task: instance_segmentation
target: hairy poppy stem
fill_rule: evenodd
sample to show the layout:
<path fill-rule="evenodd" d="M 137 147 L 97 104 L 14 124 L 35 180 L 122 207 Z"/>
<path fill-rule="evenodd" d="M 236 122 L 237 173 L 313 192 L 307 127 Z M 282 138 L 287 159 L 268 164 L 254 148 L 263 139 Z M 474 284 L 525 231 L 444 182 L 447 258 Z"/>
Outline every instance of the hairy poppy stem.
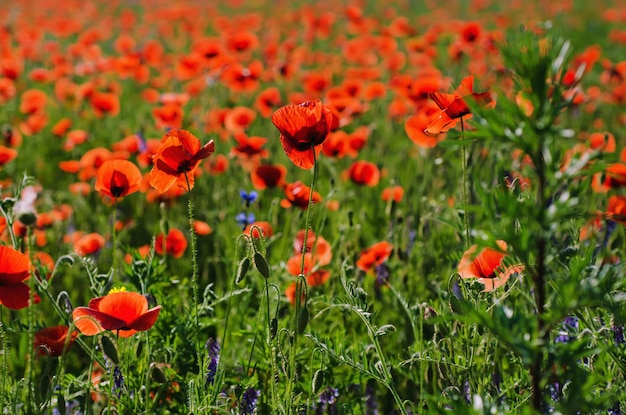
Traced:
<path fill-rule="evenodd" d="M 116 269 L 117 263 L 116 259 L 117 257 L 116 253 L 117 241 L 116 223 L 117 219 L 117 198 L 115 198 L 114 204 L 114 208 L 112 220 L 112 266 L 114 271 L 113 278 L 117 272 L 117 267 Z"/>
<path fill-rule="evenodd" d="M 462 145 L 462 187 L 463 209 L 464 225 L 465 229 L 466 249 L 470 248 L 470 228 L 468 210 L 467 182 L 467 170 L 466 149 L 466 145 L 464 142 Z M 464 131 L 464 126 L 463 117 L 461 116 L 460 118 L 462 137 L 463 142 L 465 140 Z"/>
<path fill-rule="evenodd" d="M 30 413 L 33 409 L 34 399 L 34 387 L 33 382 L 34 360 L 35 356 L 34 347 L 34 312 L 33 307 L 35 299 L 35 277 L 31 267 L 29 282 L 28 328 L 28 346 L 30 351 L 30 356 L 28 360 L 28 400 L 27 407 Z M 29 258 L 32 264 L 31 233 L 31 227 L 27 225 L 26 232 L 26 245 Z"/>
<path fill-rule="evenodd" d="M 190 231 L 190 236 L 192 260 L 192 280 L 193 302 L 195 318 L 195 323 L 196 333 L 195 344 L 200 376 L 202 376 L 203 370 L 202 360 L 202 355 L 199 337 L 200 335 L 199 321 L 198 296 L 198 275 L 197 252 L 197 244 L 194 226 L 194 207 L 190 184 L 187 173 L 184 173 L 188 191 L 188 211 Z"/>
<path fill-rule="evenodd" d="M 293 386 L 297 383 L 296 376 L 296 353 L 298 341 L 298 336 L 300 329 L 300 311 L 302 308 L 302 294 L 306 292 L 305 258 L 307 251 L 309 227 L 311 226 L 311 214 L 313 201 L 313 197 L 317 174 L 318 164 L 314 145 L 312 145 L 311 150 L 313 153 L 313 175 L 309 194 L 309 198 L 305 222 L 304 239 L 302 250 L 302 255 L 300 273 L 296 281 L 294 318 L 293 323 L 293 339 L 292 350 L 290 354 L 290 371 L 288 387 L 286 398 L 291 400 L 293 392 Z M 291 413 L 292 407 L 288 404 L 288 414 Z M 306 296 L 303 303 L 306 308 Z"/>

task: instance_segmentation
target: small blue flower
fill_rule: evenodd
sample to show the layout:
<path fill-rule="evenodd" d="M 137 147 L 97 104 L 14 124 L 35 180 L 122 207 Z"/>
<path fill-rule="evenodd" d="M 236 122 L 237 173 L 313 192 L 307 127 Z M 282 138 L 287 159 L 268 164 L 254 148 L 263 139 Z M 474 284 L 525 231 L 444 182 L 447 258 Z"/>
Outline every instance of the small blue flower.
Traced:
<path fill-rule="evenodd" d="M 246 214 L 245 212 L 240 212 L 242 213 L 237 214 L 235 218 L 235 219 L 242 229 L 245 229 L 247 225 L 254 223 L 255 219 L 255 214 L 251 213 Z"/>
<path fill-rule="evenodd" d="M 249 207 L 251 203 L 253 203 L 258 197 L 258 193 L 255 191 L 250 191 L 249 193 L 244 190 L 240 190 L 240 196 L 242 200 L 246 205 L 246 207 Z"/>
<path fill-rule="evenodd" d="M 256 408 L 259 396 L 260 396 L 260 391 L 253 388 L 249 388 L 242 394 L 239 406 L 241 414 L 247 414 L 245 415 L 253 414 Z"/>

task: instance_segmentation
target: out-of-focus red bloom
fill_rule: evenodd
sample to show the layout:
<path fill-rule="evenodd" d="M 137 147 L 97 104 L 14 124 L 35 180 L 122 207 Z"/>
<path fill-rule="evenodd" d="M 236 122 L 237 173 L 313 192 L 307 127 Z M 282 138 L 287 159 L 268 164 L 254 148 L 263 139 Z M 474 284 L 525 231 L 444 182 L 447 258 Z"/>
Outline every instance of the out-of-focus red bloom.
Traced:
<path fill-rule="evenodd" d="M 626 225 L 626 196 L 622 195 L 614 195 L 609 198 L 608 203 L 606 214 L 608 219 Z"/>
<path fill-rule="evenodd" d="M 21 113 L 26 114 L 32 114 L 37 113 L 41 111 L 45 108 L 47 101 L 47 94 L 43 91 L 36 89 L 29 89 L 22 94 L 19 109 Z"/>
<path fill-rule="evenodd" d="M 295 165 L 303 169 L 309 169 L 313 167 L 315 159 L 321 150 L 321 145 L 328 135 L 333 124 L 333 115 L 331 110 L 322 104 L 320 100 L 305 102 L 299 105 L 289 105 L 279 108 L 272 116 L 272 122 L 280 132 L 280 138 L 282 146 L 286 154 Z"/>
<path fill-rule="evenodd" d="M 233 136 L 237 142 L 237 145 L 231 149 L 231 156 L 236 156 L 241 158 L 244 160 L 257 160 L 261 158 L 266 158 L 270 153 L 262 147 L 267 143 L 267 138 L 256 136 L 249 136 L 242 131 L 240 131 Z"/>
<path fill-rule="evenodd" d="M 103 163 L 98 170 L 95 186 L 95 190 L 104 195 L 114 198 L 124 197 L 133 193 L 140 189 L 142 182 L 142 176 L 141 172 L 136 165 L 129 161 L 125 160 L 108 160 Z"/>
<path fill-rule="evenodd" d="M 0 166 L 2 166 L 6 164 L 16 158 L 18 154 L 18 151 L 12 148 L 9 148 L 4 146 L 0 146 Z"/>
<path fill-rule="evenodd" d="M 381 194 L 381 197 L 383 201 L 388 201 L 393 200 L 397 203 L 399 203 L 402 199 L 404 195 L 404 190 L 402 186 L 391 186 L 393 187 L 388 187 L 383 190 Z"/>
<path fill-rule="evenodd" d="M 275 87 L 270 87 L 260 92 L 257 96 L 255 103 L 255 108 L 258 110 L 262 117 L 267 118 L 271 115 L 275 108 L 277 108 L 282 104 L 282 100 L 279 89 Z"/>
<path fill-rule="evenodd" d="M 275 165 L 263 164 L 255 167 L 251 172 L 251 181 L 253 186 L 258 190 L 263 190 L 263 189 L 276 187 L 282 185 L 286 176 L 287 170 L 283 165 Z"/>
<path fill-rule="evenodd" d="M 381 241 L 362 251 L 360 256 L 356 263 L 356 266 L 363 271 L 368 272 L 388 259 L 393 250 L 393 246 L 389 243 L 385 241 Z"/>
<path fill-rule="evenodd" d="M 120 104 L 119 97 L 115 93 L 99 92 L 94 92 L 92 96 L 90 101 L 95 114 L 99 117 L 108 115 L 113 116 L 118 115 L 120 110 Z"/>
<path fill-rule="evenodd" d="M 458 274 L 463 278 L 477 278 L 479 282 L 485 285 L 485 292 L 491 291 L 505 284 L 511 275 L 524 271 L 524 266 L 519 264 L 507 267 L 504 263 L 506 256 L 507 243 L 499 239 L 496 243 L 499 249 L 489 248 L 484 248 L 477 254 L 477 244 L 470 247 L 463 255 L 458 266 Z"/>
<path fill-rule="evenodd" d="M 251 124 L 255 120 L 256 116 L 255 112 L 251 109 L 247 107 L 243 106 L 239 106 L 229 110 L 224 114 L 224 118 L 223 123 L 225 128 L 229 133 L 234 134 L 245 131 Z"/>
<path fill-rule="evenodd" d="M 39 356 L 45 356 L 45 355 L 57 357 L 62 355 L 64 351 L 68 351 L 78 334 L 75 330 L 70 335 L 68 326 L 62 325 L 49 327 L 39 330 L 34 336 L 34 346 Z"/>
<path fill-rule="evenodd" d="M 182 123 L 184 112 L 183 108 L 179 105 L 174 103 L 169 103 L 162 106 L 153 109 L 153 116 L 154 116 L 157 128 L 170 128 L 177 129 L 182 127 Z"/>
<path fill-rule="evenodd" d="M 103 236 L 97 233 L 91 233 L 84 235 L 80 236 L 74 243 L 74 250 L 77 254 L 81 256 L 85 256 L 93 254 L 99 251 L 105 244 L 105 240 Z"/>
<path fill-rule="evenodd" d="M 229 164 L 228 158 L 222 154 L 218 154 L 211 158 L 208 162 L 204 164 L 204 169 L 210 174 L 215 175 L 219 175 L 225 173 L 228 168 Z"/>
<path fill-rule="evenodd" d="M 52 128 L 52 133 L 57 136 L 61 136 L 65 134 L 69 129 L 72 125 L 72 120 L 68 118 L 63 118 L 57 122 Z"/>
<path fill-rule="evenodd" d="M 30 277 L 31 267 L 31 263 L 28 256 L 7 246 L 0 246 L 0 304 L 8 308 L 16 310 L 29 306 L 31 293 L 28 285 L 24 282 Z M 33 293 L 35 303 L 39 303 L 40 299 L 38 295 Z"/>
<path fill-rule="evenodd" d="M 446 132 L 455 126 L 460 119 L 464 117 L 465 121 L 471 117 L 470 109 L 465 99 L 470 98 L 481 105 L 493 107 L 495 104 L 489 92 L 479 93 L 473 92 L 473 85 L 474 81 L 473 76 L 468 76 L 462 80 L 459 86 L 453 94 L 448 94 L 436 92 L 432 92 L 428 95 L 434 101 L 441 110 L 441 112 L 438 117 L 431 121 L 424 131 L 428 134 L 434 135 Z"/>
<path fill-rule="evenodd" d="M 162 193 L 166 191 L 176 184 L 180 187 L 191 190 L 194 184 L 194 171 L 201 161 L 206 158 L 214 152 L 214 143 L 212 139 L 202 147 L 198 138 L 186 130 L 172 130 L 163 136 L 158 151 L 153 158 L 154 166 L 150 173 L 150 185 Z"/>
<path fill-rule="evenodd" d="M 198 235 L 202 235 L 202 236 L 211 234 L 213 231 L 212 227 L 207 223 L 203 221 L 195 220 L 194 223 L 194 232 Z"/>
<path fill-rule="evenodd" d="M 270 223 L 266 221 L 256 221 L 251 224 L 248 224 L 242 233 L 251 235 L 254 238 L 258 238 L 262 235 L 265 239 L 273 235 L 273 229 Z M 259 229 L 261 234 L 260 236 Z"/>
<path fill-rule="evenodd" d="M 162 233 L 157 235 L 155 243 L 155 250 L 157 254 L 162 255 L 164 254 L 164 248 L 166 254 L 171 255 L 175 258 L 179 258 L 182 257 L 188 245 L 187 240 L 183 232 L 177 229 L 170 229 L 165 239 Z"/>
<path fill-rule="evenodd" d="M 280 205 L 283 207 L 288 208 L 292 206 L 296 206 L 302 209 L 307 209 L 309 205 L 309 200 L 311 188 L 299 181 L 293 183 L 284 185 L 284 190 L 286 198 L 281 200 Z M 313 190 L 312 203 L 318 203 L 322 201 L 322 196 Z"/>
<path fill-rule="evenodd" d="M 161 305 L 148 310 L 148 301 L 145 296 L 135 292 L 120 291 L 90 300 L 88 307 L 78 307 L 74 309 L 73 314 L 74 323 L 81 333 L 88 336 L 93 336 L 105 330 L 114 331 L 121 337 L 129 337 L 138 332 L 150 329 L 155 324 L 161 309 Z"/>
<path fill-rule="evenodd" d="M 346 173 L 352 182 L 359 185 L 365 185 L 371 187 L 376 186 L 380 179 L 380 171 L 376 165 L 372 163 L 362 160 L 358 160 L 360 161 L 355 161 L 347 171 Z"/>

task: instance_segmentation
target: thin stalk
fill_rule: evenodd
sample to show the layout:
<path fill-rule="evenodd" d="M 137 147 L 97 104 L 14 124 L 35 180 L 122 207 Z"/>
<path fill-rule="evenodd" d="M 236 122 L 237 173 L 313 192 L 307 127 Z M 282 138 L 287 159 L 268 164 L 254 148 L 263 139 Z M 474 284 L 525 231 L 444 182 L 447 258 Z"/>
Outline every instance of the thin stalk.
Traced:
<path fill-rule="evenodd" d="M 464 130 L 464 124 L 463 117 L 460 117 L 461 128 L 463 144 L 462 145 L 462 155 L 461 153 L 462 161 L 462 192 L 463 206 L 464 214 L 463 212 L 465 232 L 466 245 L 466 249 L 469 249 L 470 245 L 470 228 L 468 210 L 467 180 L 467 165 L 466 148 Z"/>
<path fill-rule="evenodd" d="M 29 282 L 29 301 L 27 319 L 28 317 L 28 345 L 30 352 L 28 362 L 28 400 L 27 407 L 31 412 L 33 408 L 34 392 L 33 378 L 34 364 L 34 311 L 33 309 L 35 297 L 35 277 L 31 271 Z M 31 229 L 28 225 L 26 236 L 27 253 L 32 264 L 31 235 Z"/>
<path fill-rule="evenodd" d="M 276 375 L 278 371 L 276 364 L 276 359 L 275 350 L 272 339 L 271 327 L 270 308 L 269 283 L 265 279 L 266 310 L 267 322 L 267 342 L 270 349 L 271 355 L 271 359 L 272 375 L 270 379 L 272 399 L 275 405 L 278 401 L 278 394 L 276 382 Z"/>
<path fill-rule="evenodd" d="M 200 377 L 202 374 L 203 368 L 201 363 L 202 361 L 202 355 L 200 347 L 199 307 L 198 306 L 199 301 L 198 290 L 198 273 L 197 250 L 197 243 L 194 225 L 194 207 L 190 184 L 187 174 L 185 172 L 185 177 L 187 185 L 188 195 L 188 212 L 190 231 L 190 236 L 192 259 L 192 279 L 193 301 L 195 320 L 196 335 L 195 342 Z"/>
<path fill-rule="evenodd" d="M 531 273 L 534 291 L 534 296 L 537 315 L 537 328 L 536 337 L 541 340 L 538 347 L 534 361 L 531 365 L 530 370 L 532 385 L 532 398 L 533 408 L 537 411 L 543 411 L 544 404 L 541 383 L 543 376 L 543 351 L 549 339 L 549 332 L 546 328 L 544 316 L 545 312 L 546 293 L 545 295 L 546 256 L 547 242 L 544 234 L 540 234 L 536 241 L 537 257 L 536 262 L 536 266 L 532 268 Z M 545 173 L 545 162 L 541 153 L 536 159 L 536 169 L 538 177 L 538 183 L 537 194 L 541 208 L 539 212 L 538 223 L 541 229 L 545 229 L 546 216 L 545 213 L 548 210 L 549 200 L 545 195 L 547 180 Z"/>
<path fill-rule="evenodd" d="M 116 265 L 116 261 L 117 255 L 116 256 L 117 239 L 116 225 L 117 215 L 117 198 L 115 198 L 113 215 L 112 220 L 112 268 L 114 269 L 113 276 L 114 277 L 117 270 Z"/>
<path fill-rule="evenodd" d="M 307 252 L 307 246 L 308 234 L 311 221 L 311 215 L 313 199 L 313 194 L 316 182 L 318 164 L 314 146 L 312 144 L 311 149 L 314 161 L 313 170 L 313 175 L 310 190 L 305 223 L 305 227 L 300 273 L 296 281 L 295 299 L 295 303 L 293 323 L 293 340 L 291 348 L 289 367 L 289 377 L 287 387 L 286 399 L 291 400 L 294 387 L 296 383 L 296 354 L 298 342 L 298 320 L 301 308 L 302 293 L 306 291 L 305 268 L 305 256 Z M 288 414 L 291 413 L 292 407 L 291 402 L 288 402 Z"/>

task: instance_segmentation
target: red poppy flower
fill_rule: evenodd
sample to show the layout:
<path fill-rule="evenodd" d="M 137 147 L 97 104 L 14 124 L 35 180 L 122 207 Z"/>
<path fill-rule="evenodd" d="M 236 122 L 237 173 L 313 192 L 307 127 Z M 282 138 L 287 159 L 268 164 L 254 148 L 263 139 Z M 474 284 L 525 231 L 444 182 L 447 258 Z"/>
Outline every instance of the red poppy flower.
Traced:
<path fill-rule="evenodd" d="M 136 165 L 129 161 L 125 160 L 110 160 L 104 162 L 98 170 L 95 186 L 95 190 L 104 195 L 114 198 L 124 197 L 133 193 L 140 189 L 142 181 L 142 174 Z"/>
<path fill-rule="evenodd" d="M 286 154 L 296 166 L 306 170 L 313 167 L 315 158 L 321 150 L 321 145 L 328 135 L 333 124 L 333 115 L 331 110 L 322 104 L 320 100 L 305 102 L 299 105 L 289 105 L 279 108 L 272 116 L 272 122 L 279 129 L 281 143 Z"/>
<path fill-rule="evenodd" d="M 150 185 L 162 193 L 166 191 L 176 184 L 180 187 L 191 190 L 194 184 L 194 176 L 193 172 L 202 160 L 210 155 L 214 152 L 214 144 L 213 139 L 201 147 L 199 139 L 189 132 L 185 130 L 172 130 L 163 136 L 158 150 L 153 159 L 154 166 L 150 173 Z"/>
<path fill-rule="evenodd" d="M 30 277 L 31 267 L 31 263 L 27 255 L 6 246 L 0 246 L 0 304 L 15 310 L 24 308 L 29 305 L 31 292 L 28 285 L 24 282 Z M 40 298 L 34 293 L 34 299 L 35 303 L 40 303 Z"/>
<path fill-rule="evenodd" d="M 385 241 L 381 241 L 362 251 L 359 259 L 357 260 L 356 265 L 358 268 L 366 272 L 370 271 L 376 266 L 381 264 L 391 255 L 393 248 L 391 244 Z"/>
<path fill-rule="evenodd" d="M 507 245 L 505 241 L 499 240 L 496 243 L 499 249 L 489 248 L 484 248 L 476 255 L 477 246 L 473 245 L 464 253 L 458 266 L 458 274 L 463 278 L 478 278 L 478 281 L 485 285 L 485 292 L 491 291 L 505 284 L 511 275 L 523 271 L 524 266 L 520 264 L 506 267 L 504 261 L 506 254 Z"/>
<path fill-rule="evenodd" d="M 620 195 L 614 195 L 609 198 L 608 202 L 607 211 L 607 216 L 610 220 L 621 223 L 626 225 L 626 196 Z"/>
<path fill-rule="evenodd" d="M 370 162 L 359 160 L 360 161 L 355 161 L 347 171 L 348 176 L 352 182 L 358 185 L 365 185 L 371 187 L 376 186 L 380 179 L 380 171 L 376 165 Z"/>
<path fill-rule="evenodd" d="M 74 244 L 74 250 L 77 254 L 81 256 L 85 256 L 93 254 L 99 251 L 105 244 L 105 240 L 103 236 L 97 233 L 91 233 L 79 237 Z"/>
<path fill-rule="evenodd" d="M 292 206 L 296 206 L 302 209 L 307 209 L 309 205 L 309 199 L 311 188 L 299 181 L 290 184 L 286 184 L 284 188 L 286 199 L 281 200 L 280 206 L 287 208 Z M 313 203 L 318 203 L 322 201 L 322 196 L 314 190 L 312 200 Z"/>
<path fill-rule="evenodd" d="M 175 258 L 180 258 L 184 253 L 187 247 L 188 243 L 186 238 L 183 232 L 177 229 L 170 229 L 170 230 L 164 241 L 164 237 L 163 234 L 158 234 L 156 238 L 155 247 L 156 253 L 163 256 L 164 249 L 167 254 L 171 255 Z M 163 246 L 165 241 L 165 247 Z"/>
<path fill-rule="evenodd" d="M 136 292 L 122 292 L 109 293 L 108 295 L 90 300 L 88 307 L 78 307 L 74 309 L 73 314 L 74 323 L 81 333 L 88 336 L 93 336 L 105 330 L 116 331 L 120 337 L 128 337 L 140 331 L 146 331 L 154 325 L 158 317 L 161 305 L 148 310 L 148 301 L 146 297 Z"/>
<path fill-rule="evenodd" d="M 34 336 L 34 346 L 37 350 L 37 354 L 41 356 L 60 356 L 69 349 L 77 336 L 77 332 L 73 330 L 68 340 L 69 328 L 64 325 L 59 325 L 57 326 L 49 327 L 39 330 Z"/>
<path fill-rule="evenodd" d="M 449 130 L 454 127 L 461 118 L 469 119 L 471 115 L 470 109 L 466 101 L 467 97 L 470 97 L 479 104 L 487 106 L 491 106 L 496 105 L 489 92 L 479 93 L 473 92 L 473 76 L 468 76 L 462 80 L 460 85 L 453 94 L 448 94 L 436 92 L 431 92 L 429 95 L 441 110 L 440 115 L 430 123 L 424 131 L 428 134 L 435 135 Z"/>
<path fill-rule="evenodd" d="M 2 166 L 6 164 L 16 158 L 18 154 L 18 151 L 14 149 L 2 146 L 0 146 L 0 166 Z"/>
<path fill-rule="evenodd" d="M 251 172 L 251 181 L 253 186 L 258 190 L 262 190 L 266 188 L 272 188 L 280 185 L 283 183 L 286 176 L 287 170 L 283 165 L 269 165 L 265 164 L 255 167 Z"/>
<path fill-rule="evenodd" d="M 402 186 L 394 186 L 390 187 L 384 188 L 381 194 L 382 201 L 387 201 L 394 200 L 397 204 L 401 201 L 404 195 L 404 190 Z"/>

